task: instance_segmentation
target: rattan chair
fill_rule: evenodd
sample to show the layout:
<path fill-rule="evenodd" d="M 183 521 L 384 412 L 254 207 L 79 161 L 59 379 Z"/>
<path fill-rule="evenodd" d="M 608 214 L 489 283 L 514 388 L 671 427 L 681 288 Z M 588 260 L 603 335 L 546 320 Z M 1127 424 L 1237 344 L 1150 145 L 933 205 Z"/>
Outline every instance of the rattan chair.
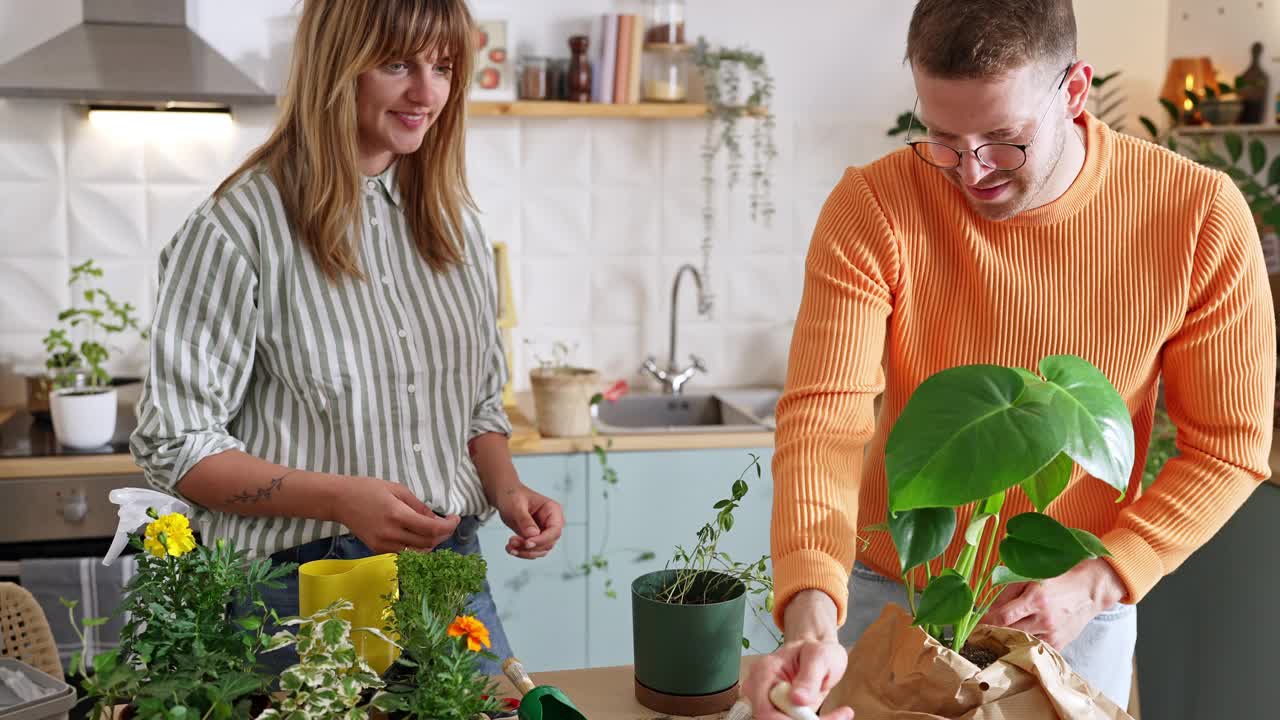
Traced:
<path fill-rule="evenodd" d="M 63 671 L 54 637 L 45 613 L 30 592 L 21 586 L 10 582 L 0 582 L 0 656 L 13 658 L 32 666 L 58 679 L 63 678 Z"/>

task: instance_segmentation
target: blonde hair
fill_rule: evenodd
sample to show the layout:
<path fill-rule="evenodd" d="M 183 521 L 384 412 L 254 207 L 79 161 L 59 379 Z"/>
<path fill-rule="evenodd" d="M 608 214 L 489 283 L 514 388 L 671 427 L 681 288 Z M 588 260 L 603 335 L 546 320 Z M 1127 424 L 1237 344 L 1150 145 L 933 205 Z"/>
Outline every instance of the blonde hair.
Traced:
<path fill-rule="evenodd" d="M 464 211 L 476 208 L 466 183 L 464 141 L 466 102 L 473 62 L 474 25 L 464 0 L 306 0 L 295 37 L 287 87 L 276 129 L 214 193 L 218 196 L 243 174 L 261 166 L 270 174 L 280 192 L 291 229 L 332 283 L 345 275 L 364 280 L 351 230 L 361 232 L 360 223 L 351 221 L 360 214 L 361 175 L 358 164 L 356 90 L 359 73 L 432 49 L 453 62 L 453 81 L 443 111 L 427 132 L 421 147 L 413 154 L 399 158 L 396 175 L 409 230 L 421 257 L 437 272 L 461 261 L 464 230 Z"/>

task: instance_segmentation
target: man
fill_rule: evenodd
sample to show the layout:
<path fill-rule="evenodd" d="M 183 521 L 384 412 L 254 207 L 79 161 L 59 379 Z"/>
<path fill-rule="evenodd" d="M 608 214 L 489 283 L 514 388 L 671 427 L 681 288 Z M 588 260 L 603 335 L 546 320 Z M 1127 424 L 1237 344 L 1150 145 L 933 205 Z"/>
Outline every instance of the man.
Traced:
<path fill-rule="evenodd" d="M 885 439 L 911 393 L 927 376 L 956 365 L 983 362 L 1034 368 L 1046 354 L 1075 353 L 1100 368 L 1126 399 L 1140 448 L 1126 501 L 1116 505 L 1114 490 L 1078 472 L 1048 514 L 1101 537 L 1113 556 L 1083 562 L 1059 578 L 1007 589 L 984 621 L 1025 630 L 1059 649 L 1077 672 L 1122 707 L 1127 705 L 1138 601 L 1214 534 L 1268 474 L 1276 356 L 1275 321 L 1257 232 L 1243 196 L 1226 176 L 1142 140 L 1115 133 L 1085 111 L 1093 68 L 1076 58 L 1076 28 L 1071 0 L 919 0 L 910 23 L 907 47 L 923 128 L 913 128 L 906 147 L 865 167 L 848 169 L 829 197 L 817 223 L 807 261 L 804 296 L 794 332 L 786 392 L 778 407 L 772 544 L 776 591 L 775 619 L 785 633 L 786 645 L 754 666 L 743 686 L 759 720 L 781 719 L 765 695 L 779 679 L 792 681 L 794 703 L 816 707 L 845 672 L 847 649 L 889 602 L 904 603 L 897 557 L 887 533 L 872 533 L 866 550 L 857 547 L 857 530 L 886 520 Z M 1171 419 L 1177 424 L 1180 455 L 1167 464 L 1151 488 L 1136 498 L 1161 378 Z M 1003 507 L 1006 517 L 1033 509 L 1025 495 L 1015 488 Z M 851 709 L 839 707 L 829 718 L 849 718 Z M 960 551 L 957 542 L 943 558 L 950 564 Z M 878 417 L 872 402 L 883 392 Z"/>

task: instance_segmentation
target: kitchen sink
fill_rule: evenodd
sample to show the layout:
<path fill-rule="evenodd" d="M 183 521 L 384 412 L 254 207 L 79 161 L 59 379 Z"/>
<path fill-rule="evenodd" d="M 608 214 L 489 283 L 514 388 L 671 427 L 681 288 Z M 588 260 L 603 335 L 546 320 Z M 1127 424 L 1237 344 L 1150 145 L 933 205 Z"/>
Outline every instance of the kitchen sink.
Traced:
<path fill-rule="evenodd" d="M 778 391 L 765 389 L 751 389 L 704 393 L 689 393 L 676 396 L 657 394 L 633 394 L 625 395 L 613 402 L 602 402 L 596 406 L 594 422 L 598 432 L 614 435 L 680 432 L 731 432 L 772 430 L 772 407 L 776 403 Z M 766 417 L 753 413 L 762 411 Z"/>

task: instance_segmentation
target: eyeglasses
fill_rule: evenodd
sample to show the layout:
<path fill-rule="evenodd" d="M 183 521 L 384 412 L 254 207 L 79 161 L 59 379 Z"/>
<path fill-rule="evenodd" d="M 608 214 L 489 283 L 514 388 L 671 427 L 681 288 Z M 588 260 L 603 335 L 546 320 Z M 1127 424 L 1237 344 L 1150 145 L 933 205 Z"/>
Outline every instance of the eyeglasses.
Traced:
<path fill-rule="evenodd" d="M 911 140 L 910 135 L 919 100 L 917 96 L 909 123 L 906 142 L 922 160 L 936 167 L 944 169 L 953 169 L 960 165 L 964 153 L 972 152 L 979 163 L 992 170 L 1003 171 L 1012 171 L 1020 168 L 1027 162 L 1026 150 L 1035 140 L 1052 105 L 1051 100 L 1046 106 L 1035 132 L 1030 140 L 1024 144 L 997 142 L 984 144 L 970 150 L 958 150 L 946 144 L 930 140 Z M 1059 83 L 1050 96 L 1050 100 L 1063 86 L 1074 64 L 1074 60 L 1065 70 Z"/>

